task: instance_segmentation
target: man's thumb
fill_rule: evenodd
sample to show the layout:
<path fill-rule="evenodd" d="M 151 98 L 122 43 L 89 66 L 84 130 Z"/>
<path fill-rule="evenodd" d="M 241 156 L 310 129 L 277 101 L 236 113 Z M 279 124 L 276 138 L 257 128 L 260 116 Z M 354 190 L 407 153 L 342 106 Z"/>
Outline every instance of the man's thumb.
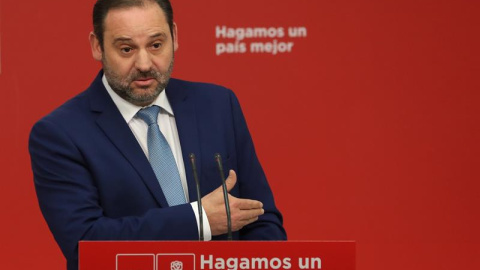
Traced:
<path fill-rule="evenodd" d="M 235 186 L 236 182 L 237 179 L 236 174 L 234 170 L 230 170 L 229 173 L 228 178 L 227 176 L 226 183 L 227 190 L 229 193 L 234 186 Z"/>

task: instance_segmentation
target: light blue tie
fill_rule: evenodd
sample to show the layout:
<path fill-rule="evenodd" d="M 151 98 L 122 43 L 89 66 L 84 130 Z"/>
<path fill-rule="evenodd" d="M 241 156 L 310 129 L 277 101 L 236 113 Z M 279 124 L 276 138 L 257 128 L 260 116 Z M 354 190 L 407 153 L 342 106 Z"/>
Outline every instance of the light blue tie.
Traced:
<path fill-rule="evenodd" d="M 173 206 L 186 203 L 185 197 L 179 173 L 173 154 L 169 145 L 159 128 L 157 121 L 157 118 L 159 113 L 160 107 L 153 105 L 153 106 L 139 110 L 137 116 L 143 120 L 148 126 L 148 135 L 147 140 L 150 163 L 159 182 L 162 190 L 165 196 L 169 206 Z"/>

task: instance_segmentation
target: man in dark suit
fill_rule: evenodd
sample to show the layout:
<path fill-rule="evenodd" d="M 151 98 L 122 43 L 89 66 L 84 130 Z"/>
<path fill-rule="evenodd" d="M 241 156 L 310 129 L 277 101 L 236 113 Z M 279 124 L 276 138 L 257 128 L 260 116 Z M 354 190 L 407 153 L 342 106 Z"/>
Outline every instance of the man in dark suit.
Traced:
<path fill-rule="evenodd" d="M 173 22 L 173 12 L 168 0 L 98 0 L 94 9 L 94 31 L 90 35 L 93 58 L 102 62 L 103 69 L 87 90 L 69 101 L 38 122 L 32 129 L 29 146 L 36 189 L 41 210 L 55 238 L 67 259 L 68 269 L 78 269 L 78 240 L 198 240 L 200 223 L 195 183 L 188 156 L 193 152 L 197 157 L 198 172 L 202 194 L 206 194 L 202 199 L 206 239 L 224 239 L 227 231 L 224 201 L 218 171 L 214 161 L 214 153 L 220 153 L 228 173 L 227 186 L 229 193 L 234 239 L 244 240 L 285 240 L 286 236 L 281 215 L 275 206 L 273 196 L 257 158 L 249 132 L 237 99 L 231 91 L 220 86 L 170 79 L 175 51 L 178 47 L 176 26 Z M 155 164 L 157 150 L 154 137 L 162 133 L 162 162 Z M 150 124 L 142 112 L 151 111 L 156 119 Z M 170 184 L 177 186 L 176 191 L 171 191 Z M 167 180 L 162 170 L 169 170 Z"/>

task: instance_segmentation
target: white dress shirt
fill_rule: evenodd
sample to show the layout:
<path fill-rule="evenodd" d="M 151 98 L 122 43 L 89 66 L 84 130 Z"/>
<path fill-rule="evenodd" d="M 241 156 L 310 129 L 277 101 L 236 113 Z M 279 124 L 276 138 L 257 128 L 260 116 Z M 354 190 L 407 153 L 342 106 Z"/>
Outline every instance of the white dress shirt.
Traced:
<path fill-rule="evenodd" d="M 177 165 L 179 172 L 186 201 L 189 202 L 188 189 L 184 164 L 182 156 L 182 152 L 174 115 L 166 95 L 165 90 L 163 90 L 156 100 L 151 105 L 158 105 L 161 109 L 157 121 L 161 131 L 168 143 L 171 149 Z M 139 118 L 135 117 L 138 111 L 143 108 L 130 103 L 119 96 L 109 85 L 105 75 L 102 76 L 102 81 L 110 96 L 133 133 L 142 149 L 147 157 L 148 158 L 148 151 L 147 140 L 148 126 L 144 121 Z M 204 238 L 206 241 L 211 240 L 211 232 L 208 220 L 204 209 L 203 211 L 203 216 Z M 199 228 L 199 215 L 197 202 L 192 202 L 191 205 L 197 221 L 197 228 Z"/>

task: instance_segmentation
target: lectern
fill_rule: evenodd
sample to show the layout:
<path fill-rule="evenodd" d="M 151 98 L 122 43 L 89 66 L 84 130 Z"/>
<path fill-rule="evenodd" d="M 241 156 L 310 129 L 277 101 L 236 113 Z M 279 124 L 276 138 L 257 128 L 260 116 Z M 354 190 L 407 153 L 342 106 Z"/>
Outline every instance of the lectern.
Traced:
<path fill-rule="evenodd" d="M 79 270 L 204 270 L 336 270 L 355 270 L 355 242 L 349 241 L 215 241 L 208 242 L 189 241 L 80 241 L 79 246 Z"/>

